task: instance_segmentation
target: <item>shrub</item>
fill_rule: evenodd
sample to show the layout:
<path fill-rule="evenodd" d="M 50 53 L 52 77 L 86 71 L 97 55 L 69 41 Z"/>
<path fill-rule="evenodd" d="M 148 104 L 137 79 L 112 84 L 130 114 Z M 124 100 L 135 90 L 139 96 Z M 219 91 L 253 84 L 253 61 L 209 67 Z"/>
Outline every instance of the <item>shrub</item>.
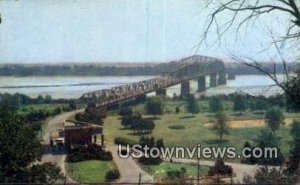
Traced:
<path fill-rule="evenodd" d="M 69 150 L 66 160 L 68 162 L 78 162 L 86 160 L 99 160 L 108 161 L 112 160 L 112 156 L 111 152 L 103 150 L 101 146 L 94 144 L 92 144 L 87 147 L 83 146 L 78 146 L 74 148 Z"/>
<path fill-rule="evenodd" d="M 116 137 L 114 141 L 116 143 L 114 144 L 121 145 L 128 145 L 132 146 L 132 145 L 136 144 L 136 142 L 132 140 L 122 137 Z"/>
<path fill-rule="evenodd" d="M 227 165 L 225 165 L 223 160 L 221 159 L 217 159 L 214 166 L 209 169 L 208 174 L 209 176 L 213 176 L 218 174 L 221 175 L 231 175 L 233 171 L 232 170 L 231 166 Z"/>
<path fill-rule="evenodd" d="M 186 173 L 186 169 L 184 168 L 179 169 L 181 170 L 173 170 L 167 171 L 167 175 L 169 179 L 174 180 L 179 180 L 183 178 Z"/>
<path fill-rule="evenodd" d="M 172 125 L 167 127 L 170 129 L 185 129 L 185 126 L 181 125 Z"/>
<path fill-rule="evenodd" d="M 118 179 L 120 176 L 120 174 L 118 170 L 116 168 L 115 170 L 111 170 L 107 171 L 105 177 L 106 181 L 112 181 Z"/>
<path fill-rule="evenodd" d="M 144 156 L 138 159 L 138 160 L 141 164 L 148 165 L 158 165 L 162 162 L 164 161 L 159 157 L 155 158 L 149 157 L 144 157 Z"/>
<path fill-rule="evenodd" d="M 125 107 L 121 109 L 119 113 L 119 115 L 123 117 L 126 116 L 131 116 L 133 112 L 132 110 L 133 109 L 129 107 Z"/>

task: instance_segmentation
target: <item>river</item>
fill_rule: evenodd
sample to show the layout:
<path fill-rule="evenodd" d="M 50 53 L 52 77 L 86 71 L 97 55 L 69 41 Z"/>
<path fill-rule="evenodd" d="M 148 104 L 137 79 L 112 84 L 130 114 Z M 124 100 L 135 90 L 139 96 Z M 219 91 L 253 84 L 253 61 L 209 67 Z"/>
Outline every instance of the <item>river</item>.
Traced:
<path fill-rule="evenodd" d="M 0 93 L 21 93 L 31 97 L 35 97 L 39 95 L 50 95 L 54 98 L 79 98 L 83 93 L 97 90 L 106 89 L 123 84 L 130 83 L 152 78 L 152 76 L 109 76 L 101 77 L 79 76 L 72 76 L 36 77 L 22 77 L 0 76 Z M 235 80 L 228 80 L 226 85 L 220 86 L 213 88 L 208 88 L 206 92 L 207 95 L 226 94 L 232 93 L 238 91 L 242 91 L 254 95 L 263 95 L 267 96 L 276 94 L 281 92 L 271 79 L 266 76 L 260 75 L 238 75 Z M 168 96 L 173 96 L 174 93 L 179 95 L 180 91 L 180 84 L 167 89 Z M 191 91 L 196 93 L 197 87 L 197 81 L 191 81 Z M 209 83 L 209 79 L 207 76 L 206 81 L 207 87 Z"/>

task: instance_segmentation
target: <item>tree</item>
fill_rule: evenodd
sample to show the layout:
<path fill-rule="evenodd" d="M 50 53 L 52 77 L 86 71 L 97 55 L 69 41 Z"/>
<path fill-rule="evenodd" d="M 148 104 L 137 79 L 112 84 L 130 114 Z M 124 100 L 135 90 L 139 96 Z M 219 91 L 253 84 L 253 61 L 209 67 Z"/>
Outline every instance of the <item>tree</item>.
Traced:
<path fill-rule="evenodd" d="M 300 121 L 294 120 L 293 119 L 292 127 L 290 133 L 293 137 L 295 141 L 296 140 L 300 140 Z"/>
<path fill-rule="evenodd" d="M 287 67 L 287 63 L 282 54 L 281 49 L 288 40 L 290 43 L 294 42 L 296 49 L 300 36 L 300 1 L 296 0 L 257 0 L 253 1 L 249 0 L 233 0 L 215 1 L 209 0 L 205 5 L 205 9 L 212 9 L 208 23 L 201 39 L 200 44 L 208 38 L 208 34 L 211 33 L 212 27 L 216 25 L 216 32 L 220 41 L 223 35 L 232 28 L 236 29 L 237 34 L 242 26 L 248 27 L 249 23 L 254 23 L 258 18 L 269 15 L 273 15 L 274 20 L 286 19 L 281 22 L 287 22 L 286 17 L 291 24 L 287 24 L 286 31 L 284 34 L 280 33 L 276 35 L 272 34 L 272 38 L 271 45 L 273 45 L 277 51 L 282 65 L 285 78 L 283 82 L 277 77 L 276 63 L 274 63 L 273 71 L 268 70 L 258 61 L 252 58 L 236 56 L 231 56 L 232 59 L 255 69 L 270 77 L 285 93 L 288 104 L 291 108 L 299 110 L 300 108 L 300 93 L 299 89 L 300 79 L 300 74 L 296 77 L 289 75 L 289 70 Z M 224 17 L 225 12 L 230 21 L 223 22 L 219 20 L 219 17 Z M 263 27 L 263 24 L 257 25 Z M 268 46 L 267 49 L 272 47 Z"/>
<path fill-rule="evenodd" d="M 44 103 L 44 99 L 42 95 L 38 95 L 37 99 L 36 97 L 37 103 L 43 104 L 41 103 Z"/>
<path fill-rule="evenodd" d="M 50 94 L 49 96 L 48 93 L 45 97 L 44 102 L 47 103 L 51 103 L 52 102 L 52 98 Z"/>
<path fill-rule="evenodd" d="M 0 106 L 0 165 L 0 182 L 9 183 L 53 183 L 62 177 L 60 173 L 60 169 L 55 165 L 46 164 L 38 165 L 30 165 L 40 159 L 41 145 L 29 123 L 21 116 L 17 114 L 16 110 L 6 106 Z"/>
<path fill-rule="evenodd" d="M 275 131 L 278 130 L 281 124 L 284 124 L 284 116 L 282 111 L 278 108 L 273 108 L 269 109 L 266 113 L 265 117 L 265 121 L 267 125 L 271 130 L 275 137 Z"/>
<path fill-rule="evenodd" d="M 122 117 L 121 125 L 125 128 L 126 128 L 130 127 L 132 122 L 133 118 L 131 115 L 127 115 Z"/>
<path fill-rule="evenodd" d="M 71 110 L 75 110 L 77 107 L 75 100 L 70 100 L 69 103 L 69 105 L 68 105 L 70 109 Z"/>
<path fill-rule="evenodd" d="M 243 95 L 239 94 L 236 94 L 234 97 L 233 102 L 234 100 L 234 105 L 233 109 L 236 111 L 239 111 L 241 115 L 243 110 L 244 111 L 247 109 L 246 102 Z"/>
<path fill-rule="evenodd" d="M 254 177 L 246 176 L 244 177 L 243 181 L 245 184 L 252 185 L 274 184 L 279 184 L 277 185 L 284 184 L 294 184 L 295 180 L 295 177 L 287 175 L 282 168 L 276 169 L 278 168 L 272 167 L 262 166 L 264 167 L 260 167 L 255 173 Z"/>
<path fill-rule="evenodd" d="M 62 111 L 60 107 L 57 107 L 53 110 L 52 115 L 54 116 L 60 114 Z"/>
<path fill-rule="evenodd" d="M 287 163 L 287 171 L 291 174 L 299 174 L 300 155 L 300 139 L 294 138 L 294 139 L 291 145 L 291 149 L 289 155 L 289 161 Z"/>
<path fill-rule="evenodd" d="M 298 70 L 297 73 L 297 77 L 290 77 L 290 79 L 286 84 L 286 91 L 285 91 L 287 95 L 287 104 L 290 106 L 287 108 L 292 108 L 299 112 L 300 108 L 300 70 Z"/>
<path fill-rule="evenodd" d="M 277 156 L 276 158 L 268 156 L 265 156 L 265 154 L 260 158 L 255 158 L 255 163 L 261 164 L 264 165 L 282 165 L 285 159 L 279 147 L 279 140 L 271 131 L 267 129 L 263 129 L 259 134 L 255 140 L 256 146 L 262 149 L 269 147 L 273 147 L 277 149 Z"/>
<path fill-rule="evenodd" d="M 252 150 L 250 151 L 245 151 L 245 155 L 249 155 L 247 156 L 251 155 L 250 156 L 249 158 L 243 158 L 241 161 L 241 163 L 251 164 L 255 164 L 256 163 L 256 159 L 251 153 L 251 152 L 253 149 L 253 148 L 247 140 L 244 144 L 243 149 L 245 148 L 249 148 Z"/>
<path fill-rule="evenodd" d="M 147 99 L 146 106 L 146 110 L 148 114 L 151 114 L 155 116 L 156 117 L 158 115 L 162 115 L 163 113 L 163 102 L 161 98 L 157 96 L 152 96 L 154 97 L 150 97 Z"/>
<path fill-rule="evenodd" d="M 58 165 L 56 164 L 48 163 L 44 163 L 39 165 L 34 165 L 30 168 L 29 173 L 29 182 L 32 183 L 36 183 L 40 184 L 47 183 L 54 184 L 58 182 L 59 180 L 62 181 L 64 177 Z"/>
<path fill-rule="evenodd" d="M 180 113 L 180 109 L 177 105 L 175 110 L 176 114 L 179 114 Z"/>
<path fill-rule="evenodd" d="M 133 111 L 131 107 L 124 107 L 126 108 L 122 108 L 119 113 L 120 116 L 131 116 L 133 113 Z"/>
<path fill-rule="evenodd" d="M 0 182 L 20 182 L 24 179 L 23 175 L 27 172 L 26 170 L 29 165 L 30 164 L 38 159 L 39 159 L 40 144 L 35 135 L 34 132 L 27 122 L 13 110 L 3 106 L 0 109 L 0 155 Z"/>
<path fill-rule="evenodd" d="M 291 130 L 290 132 L 293 137 L 293 141 L 291 144 L 291 148 L 289 158 L 289 160 L 287 164 L 287 171 L 291 174 L 299 174 L 300 155 L 300 121 L 295 121 L 294 119 Z"/>
<path fill-rule="evenodd" d="M 264 101 L 265 97 L 259 96 L 258 98 L 260 99 L 256 99 L 250 100 L 251 105 L 251 109 L 252 111 L 259 110 L 262 115 L 263 111 L 263 110 L 268 109 L 266 108 L 270 105 L 269 104 L 265 99 Z"/>
<path fill-rule="evenodd" d="M 200 112 L 200 108 L 198 103 L 193 94 L 189 94 L 187 97 L 187 110 L 190 114 L 191 112 L 194 117 L 194 114 L 196 114 Z"/>
<path fill-rule="evenodd" d="M 272 1 L 264 0 L 249 1 L 245 0 L 228 0 L 224 1 L 217 1 L 219 2 L 212 1 L 208 1 L 205 6 L 213 9 L 213 10 L 209 18 L 208 24 L 206 27 L 202 40 L 205 40 L 210 32 L 213 26 L 216 25 L 217 29 L 217 33 L 220 38 L 225 32 L 229 31 L 232 26 L 236 29 L 237 33 L 242 26 L 247 26 L 249 22 L 254 21 L 263 16 L 272 13 L 279 15 L 273 19 L 275 19 L 283 15 L 288 15 L 290 23 L 285 34 L 278 37 L 280 38 L 278 41 L 284 42 L 285 40 L 296 39 L 300 37 L 300 33 L 299 29 L 300 25 L 300 12 L 299 8 L 300 6 L 300 2 L 296 0 L 270 0 Z M 230 13 L 226 15 L 232 16 L 229 20 L 226 25 L 221 25 L 218 18 L 224 16 L 225 13 Z"/>
<path fill-rule="evenodd" d="M 219 143 L 221 144 L 223 137 L 224 134 L 229 134 L 229 130 L 228 119 L 225 113 L 223 112 L 219 112 L 215 114 L 215 121 L 211 129 L 212 129 L 212 131 L 216 132 L 217 135 L 219 135 Z"/>
<path fill-rule="evenodd" d="M 215 96 L 211 98 L 209 102 L 209 107 L 211 112 L 216 112 L 223 111 L 224 107 L 223 109 L 223 104 L 222 100 L 219 96 Z"/>

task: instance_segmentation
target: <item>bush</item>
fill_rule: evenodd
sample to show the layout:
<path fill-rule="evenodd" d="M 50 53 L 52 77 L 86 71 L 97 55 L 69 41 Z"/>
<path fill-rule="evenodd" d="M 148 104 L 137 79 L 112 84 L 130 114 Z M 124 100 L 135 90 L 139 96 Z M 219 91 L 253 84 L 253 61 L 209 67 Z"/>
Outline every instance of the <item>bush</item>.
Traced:
<path fill-rule="evenodd" d="M 181 170 L 175 170 L 167 171 L 167 175 L 169 179 L 174 180 L 179 180 L 183 178 L 186 173 L 186 169 L 184 168 L 179 169 Z"/>
<path fill-rule="evenodd" d="M 94 124 L 101 125 L 103 124 L 103 119 L 102 121 L 103 116 L 102 115 L 94 114 L 86 112 L 82 113 L 76 113 L 75 115 L 75 119 L 80 122 L 86 122 Z"/>
<path fill-rule="evenodd" d="M 132 110 L 133 109 L 129 107 L 125 107 L 121 109 L 119 113 L 119 115 L 123 117 L 126 116 L 131 116 L 133 112 Z"/>
<path fill-rule="evenodd" d="M 213 176 L 218 174 L 219 175 L 231 175 L 233 171 L 232 170 L 231 166 L 227 165 L 225 165 L 223 160 L 221 159 L 217 159 L 214 166 L 209 169 L 208 174 L 209 176 Z"/>
<path fill-rule="evenodd" d="M 118 179 L 120 176 L 120 175 L 119 171 L 115 169 L 116 170 L 110 170 L 107 172 L 106 173 L 105 177 L 106 181 L 110 182 L 111 181 Z"/>
<path fill-rule="evenodd" d="M 159 157 L 155 158 L 149 157 L 143 157 L 145 156 L 142 157 L 138 159 L 139 163 L 146 165 L 158 165 L 164 161 Z"/>
<path fill-rule="evenodd" d="M 68 153 L 66 160 L 68 162 L 78 162 L 88 160 L 99 160 L 108 161 L 112 160 L 112 156 L 111 152 L 103 150 L 101 146 L 94 144 L 93 144 L 86 147 L 82 146 L 78 146 L 74 148 L 69 150 Z"/>
<path fill-rule="evenodd" d="M 122 137 L 116 137 L 114 141 L 116 145 L 124 145 L 122 146 L 128 145 L 132 146 L 132 145 L 136 144 L 136 142 L 132 140 Z"/>
<path fill-rule="evenodd" d="M 185 126 L 181 125 L 172 125 L 167 127 L 170 129 L 185 129 Z"/>

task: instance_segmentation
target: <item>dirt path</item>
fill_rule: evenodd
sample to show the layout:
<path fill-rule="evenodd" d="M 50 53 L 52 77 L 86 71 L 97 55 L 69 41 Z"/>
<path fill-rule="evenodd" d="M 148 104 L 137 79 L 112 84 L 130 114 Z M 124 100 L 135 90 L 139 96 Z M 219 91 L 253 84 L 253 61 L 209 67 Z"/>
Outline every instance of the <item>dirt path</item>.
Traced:
<path fill-rule="evenodd" d="M 121 178 L 116 182 L 124 184 L 129 184 L 138 183 L 139 181 L 139 176 L 141 173 L 141 182 L 144 183 L 153 183 L 153 177 L 151 176 L 140 168 L 133 159 L 132 157 L 125 159 L 120 158 L 117 153 L 118 149 L 117 146 L 113 145 L 108 145 L 106 148 L 110 151 L 111 151 L 115 162 L 120 172 L 121 176 Z"/>

